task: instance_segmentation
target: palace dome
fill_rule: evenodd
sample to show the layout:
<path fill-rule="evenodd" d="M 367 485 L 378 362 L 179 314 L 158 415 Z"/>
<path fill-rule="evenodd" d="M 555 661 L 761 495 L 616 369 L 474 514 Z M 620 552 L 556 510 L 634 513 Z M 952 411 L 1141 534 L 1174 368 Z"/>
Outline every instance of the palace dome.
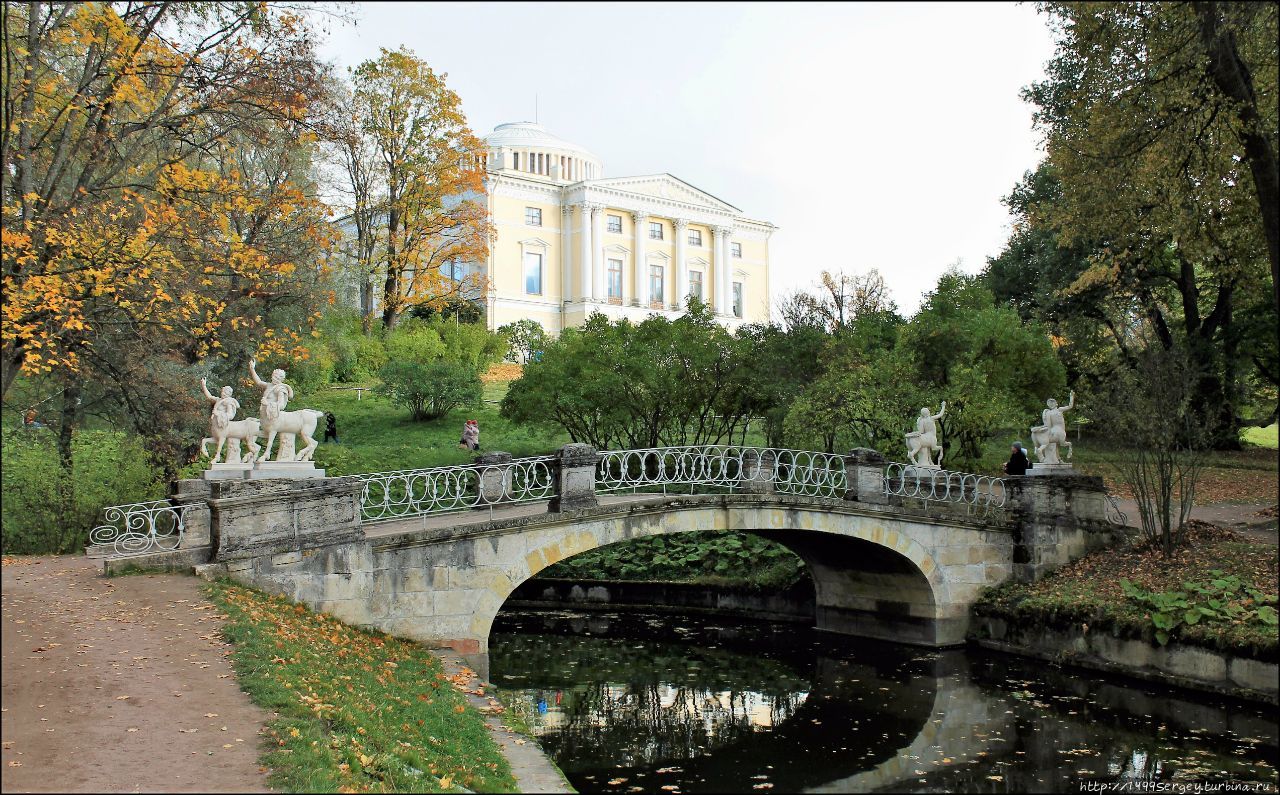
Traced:
<path fill-rule="evenodd" d="M 502 171 L 514 171 L 550 177 L 558 182 L 569 182 L 601 177 L 603 172 L 601 161 L 586 148 L 555 136 L 537 123 L 524 121 L 500 124 L 484 138 L 490 153 L 490 169 Z"/>

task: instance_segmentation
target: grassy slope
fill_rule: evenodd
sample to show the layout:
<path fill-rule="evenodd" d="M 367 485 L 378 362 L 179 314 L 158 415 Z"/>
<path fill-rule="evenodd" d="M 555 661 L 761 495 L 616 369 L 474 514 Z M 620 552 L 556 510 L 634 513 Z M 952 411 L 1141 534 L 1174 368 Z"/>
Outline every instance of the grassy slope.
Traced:
<path fill-rule="evenodd" d="M 234 645 L 232 660 L 241 686 L 257 704 L 278 714 L 267 729 L 272 744 L 264 754 L 264 763 L 272 768 L 271 786 L 290 792 L 454 792 L 458 791 L 515 792 L 515 779 L 482 720 L 447 679 L 437 658 L 423 647 L 379 633 L 352 628 L 281 598 L 224 581 L 208 585 L 209 597 L 228 614 L 223 633 Z"/>
<path fill-rule="evenodd" d="M 1153 640 L 1155 629 L 1150 618 L 1150 608 L 1126 596 L 1120 582 L 1123 578 L 1152 593 L 1184 591 L 1184 582 L 1206 582 L 1214 578 L 1208 572 L 1219 569 L 1267 595 L 1269 604 L 1275 606 L 1277 590 L 1276 547 L 1253 541 L 1228 530 L 1193 522 L 1186 544 L 1166 560 L 1157 549 L 1137 545 L 1094 552 L 1062 568 L 1035 584 L 1008 583 L 985 592 L 974 608 L 978 614 L 1000 616 L 1027 626 L 1043 625 L 1077 629 L 1086 624 L 1091 632 L 1113 632 L 1120 636 Z M 1277 658 L 1277 629 L 1259 621 L 1204 620 L 1193 626 L 1183 625 L 1174 630 L 1174 640 L 1270 659 Z"/>
<path fill-rule="evenodd" d="M 481 452 L 504 451 L 520 457 L 551 453 L 570 441 L 566 433 L 550 428 L 531 428 L 511 423 L 499 415 L 499 404 L 506 391 L 507 382 L 485 384 L 483 405 L 476 407 L 460 407 L 441 420 L 421 422 L 410 420 L 407 410 L 394 406 L 385 398 L 366 390 L 359 400 L 355 391 L 326 389 L 295 400 L 296 405 L 335 413 L 340 444 L 324 442 L 317 449 L 314 460 L 332 476 L 469 463 L 474 453 L 457 447 L 465 419 L 477 419 L 480 429 Z"/>

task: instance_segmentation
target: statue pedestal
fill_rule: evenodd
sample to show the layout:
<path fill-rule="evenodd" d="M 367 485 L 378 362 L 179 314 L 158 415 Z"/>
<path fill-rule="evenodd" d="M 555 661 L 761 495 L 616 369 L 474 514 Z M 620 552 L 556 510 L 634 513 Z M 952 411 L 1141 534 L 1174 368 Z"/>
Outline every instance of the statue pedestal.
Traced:
<path fill-rule="evenodd" d="M 1035 463 L 1026 471 L 1026 476 L 1069 476 L 1076 475 L 1073 465 L 1066 463 L 1051 464 L 1039 463 Z"/>
<path fill-rule="evenodd" d="M 936 465 L 931 466 L 925 465 L 907 465 L 903 467 L 901 476 L 904 480 L 908 479 L 931 480 L 935 479 L 942 470 L 940 466 Z"/>
<path fill-rule="evenodd" d="M 325 470 L 316 468 L 313 461 L 267 461 L 258 463 L 247 473 L 246 477 L 251 480 L 266 479 L 294 479 L 321 478 L 325 477 Z"/>
<path fill-rule="evenodd" d="M 248 477 L 253 468 L 253 464 L 241 463 L 215 463 L 202 473 L 202 480 L 243 479 Z"/>

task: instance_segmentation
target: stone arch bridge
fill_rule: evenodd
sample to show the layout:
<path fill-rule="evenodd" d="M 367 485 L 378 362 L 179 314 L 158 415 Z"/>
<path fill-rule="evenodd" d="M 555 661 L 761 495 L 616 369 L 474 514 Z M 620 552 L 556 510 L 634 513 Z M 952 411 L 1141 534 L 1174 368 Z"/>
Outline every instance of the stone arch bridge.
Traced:
<path fill-rule="evenodd" d="M 1012 578 L 1029 581 L 1091 550 L 1113 542 L 1121 530 L 1099 478 L 1080 476 L 994 478 L 890 463 L 874 450 L 858 449 L 846 455 L 718 446 L 599 452 L 585 445 L 568 445 L 552 456 L 520 459 L 494 452 L 472 465 L 344 477 L 289 480 L 188 480 L 175 483 L 170 500 L 115 508 L 117 523 L 96 534 L 91 552 L 106 553 L 108 570 L 132 564 L 193 567 L 206 576 L 223 575 L 283 595 L 343 620 L 467 654 L 485 653 L 493 619 L 516 587 L 555 562 L 597 547 L 658 534 L 726 530 L 757 534 L 781 543 L 803 558 L 815 582 L 818 629 L 938 647 L 963 643 L 971 605 L 981 590 Z"/>

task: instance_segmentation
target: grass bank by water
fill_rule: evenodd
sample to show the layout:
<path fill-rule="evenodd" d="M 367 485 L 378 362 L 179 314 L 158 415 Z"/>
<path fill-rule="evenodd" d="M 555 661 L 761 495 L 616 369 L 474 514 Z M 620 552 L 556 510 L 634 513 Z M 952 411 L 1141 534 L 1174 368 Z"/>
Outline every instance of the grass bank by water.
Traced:
<path fill-rule="evenodd" d="M 255 703 L 279 714 L 268 726 L 269 745 L 262 762 L 271 768 L 270 785 L 287 792 L 515 792 L 515 778 L 479 714 L 469 707 L 432 652 L 413 643 L 348 626 L 289 601 L 225 581 L 209 584 L 209 596 L 229 617 L 223 633 L 234 646 L 232 661 L 241 685 Z"/>
<path fill-rule="evenodd" d="M 1088 632 L 1114 632 L 1120 636 L 1157 642 L 1157 608 L 1152 601 L 1170 605 L 1164 612 L 1176 620 L 1168 631 L 1168 639 L 1250 657 L 1277 660 L 1277 626 L 1264 620 L 1267 605 L 1274 612 L 1277 601 L 1277 548 L 1222 528 L 1193 521 L 1185 544 L 1166 560 L 1157 549 L 1139 544 L 1092 553 L 1032 584 L 1010 582 L 985 592 L 974 607 L 976 614 L 1003 618 L 1024 625 L 1079 629 L 1086 625 Z M 1121 582 L 1127 580 L 1148 598 L 1137 598 Z M 1200 605 L 1208 609 L 1214 616 L 1199 613 Z"/>

